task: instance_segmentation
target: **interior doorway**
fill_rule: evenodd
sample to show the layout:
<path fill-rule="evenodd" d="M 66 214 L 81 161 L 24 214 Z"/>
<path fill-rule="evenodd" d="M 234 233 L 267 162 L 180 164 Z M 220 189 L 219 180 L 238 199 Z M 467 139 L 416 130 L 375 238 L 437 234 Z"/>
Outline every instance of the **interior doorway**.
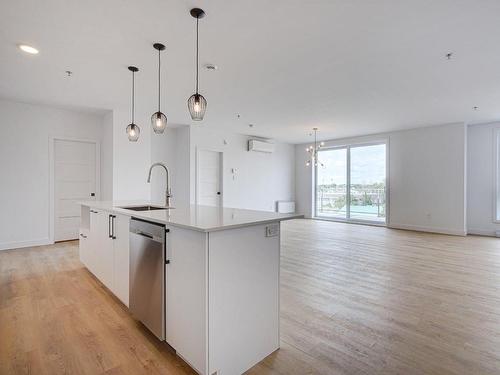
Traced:
<path fill-rule="evenodd" d="M 80 207 L 77 202 L 87 200 L 96 200 L 99 196 L 99 142 L 55 138 L 52 145 L 53 159 L 51 163 L 53 167 L 52 181 L 53 191 L 53 238 L 55 242 L 78 239 L 80 225 Z"/>
<path fill-rule="evenodd" d="M 217 206 L 222 206 L 222 171 L 223 153 L 218 151 L 201 149 L 197 149 L 196 186 L 196 203 L 200 205 Z"/>

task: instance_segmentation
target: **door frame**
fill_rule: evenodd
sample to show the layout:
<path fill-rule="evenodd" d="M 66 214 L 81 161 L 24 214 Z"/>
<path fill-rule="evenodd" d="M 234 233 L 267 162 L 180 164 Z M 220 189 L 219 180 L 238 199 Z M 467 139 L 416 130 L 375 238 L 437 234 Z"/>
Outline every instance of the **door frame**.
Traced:
<path fill-rule="evenodd" d="M 346 149 L 346 164 L 347 168 L 346 195 L 346 209 L 348 217 L 344 218 L 333 218 L 322 216 L 318 216 L 317 211 L 317 166 L 313 166 L 314 172 L 313 201 L 313 217 L 320 220 L 346 222 L 347 223 L 364 224 L 376 226 L 390 226 L 390 142 L 390 138 L 376 138 L 364 141 L 356 142 L 355 141 L 351 142 L 340 143 L 325 147 L 320 150 L 323 151 L 338 149 Z M 380 222 L 362 219 L 354 219 L 350 218 L 350 169 L 351 161 L 350 152 L 351 148 L 367 146 L 379 145 L 381 144 L 385 144 L 385 154 L 386 158 L 385 162 L 386 166 L 385 198 L 386 206 L 386 212 L 385 221 Z"/>
<path fill-rule="evenodd" d="M 220 192 L 221 192 L 220 196 L 219 207 L 223 207 L 224 193 L 224 183 L 223 185 L 224 178 L 224 174 L 223 170 L 224 166 L 224 151 L 220 149 L 214 148 L 196 147 L 195 156 L 195 205 L 198 206 L 199 200 L 199 191 L 200 193 L 199 185 L 199 155 L 200 151 L 205 151 L 216 152 L 220 154 L 219 184 Z"/>
<path fill-rule="evenodd" d="M 96 200 L 100 199 L 100 141 L 93 139 L 77 138 L 61 136 L 49 136 L 49 240 L 51 244 L 55 243 L 55 166 L 55 141 L 64 141 L 86 143 L 91 143 L 95 144 L 95 148 L 96 156 L 95 154 L 96 188 Z"/>

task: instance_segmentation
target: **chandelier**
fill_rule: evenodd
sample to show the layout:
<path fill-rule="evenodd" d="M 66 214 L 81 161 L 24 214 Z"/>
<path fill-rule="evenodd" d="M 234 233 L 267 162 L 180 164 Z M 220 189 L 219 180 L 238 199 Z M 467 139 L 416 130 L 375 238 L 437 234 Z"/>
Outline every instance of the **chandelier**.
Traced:
<path fill-rule="evenodd" d="M 312 145 L 306 148 L 306 152 L 310 153 L 309 154 L 309 158 L 306 162 L 306 166 L 314 165 L 316 167 L 319 165 L 324 168 L 324 164 L 319 161 L 318 158 L 318 153 L 323 146 L 324 146 L 324 142 L 320 142 L 318 145 L 317 138 L 317 134 L 318 128 L 314 127 L 316 128 L 313 128 L 314 134 L 314 145 Z"/>

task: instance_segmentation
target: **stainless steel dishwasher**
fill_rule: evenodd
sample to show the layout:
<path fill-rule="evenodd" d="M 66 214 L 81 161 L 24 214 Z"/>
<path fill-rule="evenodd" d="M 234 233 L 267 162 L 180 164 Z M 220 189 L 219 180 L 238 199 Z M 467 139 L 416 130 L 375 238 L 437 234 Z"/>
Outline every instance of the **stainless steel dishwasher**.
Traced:
<path fill-rule="evenodd" d="M 129 303 L 130 309 L 134 317 L 139 320 L 156 336 L 161 340 L 165 340 L 165 244 L 166 228 L 162 225 L 132 218 L 130 222 L 130 299 Z"/>

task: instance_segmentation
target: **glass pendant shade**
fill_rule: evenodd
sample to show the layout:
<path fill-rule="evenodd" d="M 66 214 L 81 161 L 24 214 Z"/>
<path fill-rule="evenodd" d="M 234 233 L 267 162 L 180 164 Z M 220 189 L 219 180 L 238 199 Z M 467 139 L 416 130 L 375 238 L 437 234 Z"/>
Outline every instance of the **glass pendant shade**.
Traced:
<path fill-rule="evenodd" d="M 188 109 L 190 113 L 192 120 L 197 121 L 202 121 L 204 117 L 206 110 L 207 106 L 207 102 L 205 98 L 198 92 L 199 86 L 199 19 L 204 17 L 205 13 L 202 9 L 198 8 L 193 8 L 190 12 L 191 16 L 196 19 L 196 80 L 196 88 L 195 93 L 188 100 Z"/>
<path fill-rule="evenodd" d="M 133 123 L 132 123 L 127 126 L 126 131 L 129 141 L 134 142 L 136 142 L 138 139 L 140 135 L 140 130 L 139 126 Z"/>
<path fill-rule="evenodd" d="M 167 119 L 166 115 L 161 112 L 155 112 L 151 117 L 151 123 L 154 133 L 158 134 L 162 134 L 166 128 L 167 126 Z"/>
<path fill-rule="evenodd" d="M 163 134 L 167 126 L 167 118 L 165 114 L 161 112 L 161 68 L 161 51 L 165 50 L 165 45 L 158 43 L 153 44 L 153 48 L 158 51 L 158 109 L 151 117 L 151 125 L 153 130 L 155 134 Z"/>
<path fill-rule="evenodd" d="M 188 107 L 192 120 L 197 121 L 202 121 L 205 114 L 207 105 L 206 99 L 200 94 L 196 93 L 191 96 L 188 100 Z"/>
<path fill-rule="evenodd" d="M 128 70 L 132 72 L 132 86 L 131 109 L 131 123 L 127 126 L 126 131 L 129 141 L 133 142 L 137 142 L 139 138 L 140 134 L 140 130 L 139 126 L 134 123 L 135 107 L 135 73 L 139 71 L 138 67 L 132 66 L 128 66 Z"/>

